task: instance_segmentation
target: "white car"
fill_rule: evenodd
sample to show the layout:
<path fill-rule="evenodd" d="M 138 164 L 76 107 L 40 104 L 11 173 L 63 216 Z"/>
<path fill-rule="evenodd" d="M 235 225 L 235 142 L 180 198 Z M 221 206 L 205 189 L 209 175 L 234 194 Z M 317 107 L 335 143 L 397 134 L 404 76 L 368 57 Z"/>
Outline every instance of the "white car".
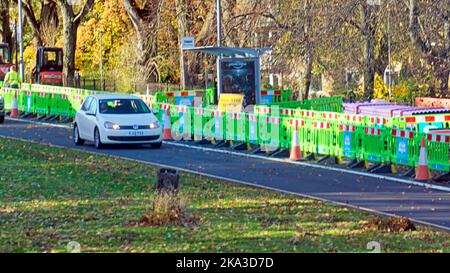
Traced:
<path fill-rule="evenodd" d="M 80 110 L 77 112 L 75 121 L 73 125 L 73 140 L 76 145 L 83 145 L 85 141 L 92 141 L 97 149 L 101 148 L 106 144 L 150 144 L 154 148 L 161 148 L 163 136 L 161 124 L 156 117 L 143 101 L 139 98 L 134 96 L 113 94 L 109 95 L 96 95 L 88 96 L 83 103 Z"/>

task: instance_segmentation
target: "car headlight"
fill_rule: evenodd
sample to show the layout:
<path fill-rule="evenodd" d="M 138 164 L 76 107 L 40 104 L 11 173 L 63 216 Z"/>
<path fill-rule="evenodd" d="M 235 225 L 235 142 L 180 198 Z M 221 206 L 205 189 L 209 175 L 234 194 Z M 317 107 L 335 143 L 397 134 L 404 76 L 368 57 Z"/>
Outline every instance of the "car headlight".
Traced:
<path fill-rule="evenodd" d="M 161 125 L 159 121 L 156 121 L 152 123 L 149 125 L 150 130 L 151 129 L 156 129 L 160 127 Z"/>
<path fill-rule="evenodd" d="M 117 124 L 110 122 L 105 122 L 104 125 L 106 129 L 116 130 L 120 130 L 120 126 Z"/>

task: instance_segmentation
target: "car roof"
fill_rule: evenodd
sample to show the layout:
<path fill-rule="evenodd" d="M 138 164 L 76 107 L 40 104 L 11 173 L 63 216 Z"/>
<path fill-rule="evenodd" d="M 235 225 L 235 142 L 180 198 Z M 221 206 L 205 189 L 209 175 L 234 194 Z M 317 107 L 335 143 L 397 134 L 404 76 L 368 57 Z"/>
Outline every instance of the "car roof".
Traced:
<path fill-rule="evenodd" d="M 96 94 L 90 96 L 96 98 L 100 100 L 105 99 L 140 99 L 139 97 L 131 95 L 123 94 Z"/>

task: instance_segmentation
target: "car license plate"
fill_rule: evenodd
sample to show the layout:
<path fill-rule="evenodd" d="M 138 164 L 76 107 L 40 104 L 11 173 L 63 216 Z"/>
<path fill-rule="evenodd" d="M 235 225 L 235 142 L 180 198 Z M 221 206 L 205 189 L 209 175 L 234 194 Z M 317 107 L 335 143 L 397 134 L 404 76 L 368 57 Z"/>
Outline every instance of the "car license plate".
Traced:
<path fill-rule="evenodd" d="M 131 131 L 130 133 L 129 131 L 129 136 L 143 136 L 144 134 L 144 132 L 142 131 Z"/>

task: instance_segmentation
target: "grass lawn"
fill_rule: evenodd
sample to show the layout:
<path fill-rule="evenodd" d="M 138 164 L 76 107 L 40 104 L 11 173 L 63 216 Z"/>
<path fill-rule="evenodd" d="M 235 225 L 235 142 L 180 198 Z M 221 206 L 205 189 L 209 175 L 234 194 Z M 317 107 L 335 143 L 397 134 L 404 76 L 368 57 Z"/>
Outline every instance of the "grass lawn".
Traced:
<path fill-rule="evenodd" d="M 367 242 L 376 241 L 380 243 L 383 252 L 450 252 L 450 234 L 419 226 L 417 231 L 399 232 L 379 231 L 365 227 L 370 215 L 353 210 L 316 201 L 233 184 L 182 173 L 181 194 L 188 198 L 190 213 L 199 219 L 194 225 L 140 226 L 135 224 L 151 207 L 157 169 L 147 165 L 79 152 L 0 138 L 0 252 L 66 252 L 68 242 L 73 241 L 80 243 L 82 252 L 367 252 Z"/>

